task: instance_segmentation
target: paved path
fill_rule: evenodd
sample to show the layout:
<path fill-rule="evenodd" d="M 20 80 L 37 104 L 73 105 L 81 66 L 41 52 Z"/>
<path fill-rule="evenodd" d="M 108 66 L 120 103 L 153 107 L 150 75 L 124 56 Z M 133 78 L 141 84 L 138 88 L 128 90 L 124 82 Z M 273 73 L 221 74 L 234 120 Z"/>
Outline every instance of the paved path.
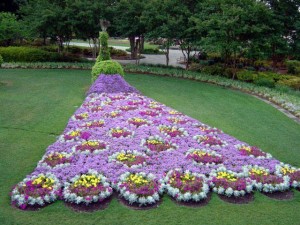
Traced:
<path fill-rule="evenodd" d="M 144 58 L 140 60 L 140 63 L 151 64 L 159 64 L 166 65 L 166 59 L 165 55 L 157 55 L 147 54 L 143 54 Z M 177 60 L 183 57 L 181 50 L 176 50 L 170 49 L 169 58 L 170 58 L 169 63 L 169 65 L 175 66 L 186 67 L 183 65 L 178 63 Z M 84 43 L 70 42 L 69 45 L 86 47 L 90 47 L 91 46 L 87 43 Z M 130 63 L 135 64 L 136 62 L 136 60 L 116 60 L 119 62 L 123 64 L 128 64 Z M 129 48 L 128 47 L 120 46 L 111 46 L 117 49 L 125 50 Z"/>

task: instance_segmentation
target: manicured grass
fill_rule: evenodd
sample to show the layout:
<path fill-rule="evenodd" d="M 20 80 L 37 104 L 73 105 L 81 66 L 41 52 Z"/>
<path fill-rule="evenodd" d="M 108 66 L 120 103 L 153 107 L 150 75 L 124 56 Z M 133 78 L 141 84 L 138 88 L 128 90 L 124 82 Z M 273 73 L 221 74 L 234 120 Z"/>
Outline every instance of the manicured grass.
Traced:
<path fill-rule="evenodd" d="M 92 213 L 76 213 L 65 207 L 61 200 L 37 212 L 24 212 L 11 208 L 8 194 L 12 186 L 21 180 L 35 168 L 36 164 L 43 154 L 47 146 L 54 142 L 56 136 L 62 132 L 69 118 L 85 97 L 85 93 L 90 83 L 90 71 L 68 70 L 0 70 L 0 81 L 7 84 L 0 86 L 0 149 L 1 153 L 0 162 L 0 224 L 127 224 L 273 224 L 299 224 L 300 218 L 300 192 L 295 191 L 295 198 L 290 201 L 278 201 L 270 199 L 259 193 L 255 193 L 255 201 L 247 205 L 235 205 L 223 202 L 214 193 L 209 204 L 202 208 L 191 208 L 179 206 L 174 203 L 165 195 L 163 202 L 159 208 L 145 211 L 135 211 L 124 207 L 114 199 L 106 210 Z M 242 93 L 207 84 L 173 78 L 142 75 L 126 75 L 126 80 L 139 89 L 142 93 L 174 108 L 205 123 L 217 127 L 241 140 L 260 147 L 280 160 L 300 167 L 300 126 L 272 107 L 252 97 Z"/>

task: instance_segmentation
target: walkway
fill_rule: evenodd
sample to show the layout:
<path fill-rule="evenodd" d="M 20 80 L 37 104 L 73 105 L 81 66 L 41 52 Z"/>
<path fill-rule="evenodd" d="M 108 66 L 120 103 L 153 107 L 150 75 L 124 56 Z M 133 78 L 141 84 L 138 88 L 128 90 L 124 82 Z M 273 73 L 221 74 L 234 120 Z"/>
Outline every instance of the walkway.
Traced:
<path fill-rule="evenodd" d="M 151 64 L 159 64 L 166 65 L 166 59 L 165 55 L 157 55 L 147 54 L 143 54 L 144 58 L 140 60 L 140 63 Z M 179 64 L 177 61 L 178 59 L 183 58 L 183 54 L 182 54 L 181 50 L 178 50 L 170 49 L 169 58 L 170 58 L 169 63 L 169 65 L 179 67 L 185 67 L 185 65 Z M 90 47 L 90 45 L 86 43 L 84 43 L 70 42 L 69 45 L 85 47 Z M 128 64 L 130 63 L 135 64 L 136 62 L 136 60 L 116 60 L 122 64 Z M 120 46 L 110 46 L 117 49 L 125 50 L 129 48 L 128 47 Z"/>

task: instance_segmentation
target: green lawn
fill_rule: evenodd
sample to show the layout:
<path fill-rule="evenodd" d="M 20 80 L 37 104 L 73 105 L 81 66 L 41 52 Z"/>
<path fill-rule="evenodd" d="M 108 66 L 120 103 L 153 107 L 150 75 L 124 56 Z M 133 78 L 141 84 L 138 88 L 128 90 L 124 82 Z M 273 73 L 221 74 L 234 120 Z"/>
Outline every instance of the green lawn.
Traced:
<path fill-rule="evenodd" d="M 12 186 L 21 180 L 35 168 L 36 164 L 43 154 L 47 146 L 54 142 L 56 136 L 62 132 L 69 118 L 82 102 L 90 83 L 90 71 L 70 70 L 1 70 L 0 72 L 0 79 L 5 85 L 0 86 L 0 149 L 1 153 L 0 162 L 0 224 L 106 224 L 131 224 L 261 224 L 265 225 L 284 224 L 293 225 L 300 224 L 300 192 L 295 191 L 295 198 L 290 201 L 281 201 L 273 200 L 259 193 L 255 193 L 255 201 L 247 205 L 236 205 L 223 202 L 214 193 L 209 204 L 202 208 L 190 208 L 176 205 L 165 195 L 160 208 L 143 211 L 137 211 L 125 208 L 114 199 L 106 210 L 92 213 L 76 213 L 65 207 L 61 200 L 37 212 L 25 212 L 15 209 L 10 206 L 9 192 Z M 127 74 L 126 80 L 139 89 L 142 93 L 206 123 L 217 127 L 239 139 L 258 146 L 272 154 L 280 160 L 300 167 L 300 125 L 296 123 L 272 107 L 255 98 L 242 93 L 203 83 L 173 78 L 143 75 L 133 75 Z"/>

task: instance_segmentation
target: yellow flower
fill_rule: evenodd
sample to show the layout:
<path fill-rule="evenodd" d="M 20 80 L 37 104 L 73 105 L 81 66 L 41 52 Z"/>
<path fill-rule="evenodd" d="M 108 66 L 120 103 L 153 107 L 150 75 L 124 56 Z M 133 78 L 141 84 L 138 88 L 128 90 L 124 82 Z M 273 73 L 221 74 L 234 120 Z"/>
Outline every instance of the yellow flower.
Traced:
<path fill-rule="evenodd" d="M 225 179 L 232 182 L 236 181 L 237 179 L 232 173 L 224 172 L 218 172 L 217 175 L 217 179 Z"/>
<path fill-rule="evenodd" d="M 286 166 L 281 168 L 281 172 L 284 174 L 282 175 L 291 174 L 293 173 L 297 171 L 293 169 L 288 167 L 289 166 Z"/>
<path fill-rule="evenodd" d="M 263 176 L 264 175 L 268 175 L 268 172 L 266 170 L 253 168 L 252 170 L 251 168 L 250 174 L 255 175 Z"/>
<path fill-rule="evenodd" d="M 71 133 L 70 131 L 70 136 L 75 137 L 75 136 L 79 136 L 80 134 L 80 132 L 78 131 L 72 131 Z"/>

